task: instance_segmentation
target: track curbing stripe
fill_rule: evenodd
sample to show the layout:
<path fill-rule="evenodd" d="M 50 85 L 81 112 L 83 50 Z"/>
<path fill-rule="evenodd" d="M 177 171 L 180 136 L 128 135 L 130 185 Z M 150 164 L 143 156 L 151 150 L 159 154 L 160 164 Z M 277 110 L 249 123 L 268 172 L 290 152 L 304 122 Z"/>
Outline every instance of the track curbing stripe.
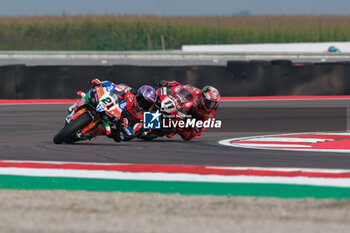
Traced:
<path fill-rule="evenodd" d="M 203 166 L 181 165 L 130 164 L 96 163 L 54 162 L 16 161 L 0 160 L 0 188 L 31 189 L 57 189 L 99 191 L 119 191 L 156 192 L 205 195 L 234 195 L 290 197 L 338 198 L 350 198 L 350 170 L 342 169 L 333 170 L 329 169 L 275 168 L 245 167 Z"/>
<path fill-rule="evenodd" d="M 245 137 L 233 138 L 221 140 L 218 143 L 222 145 L 236 147 L 251 149 L 277 150 L 292 151 L 327 152 L 350 153 L 350 147 L 349 132 L 338 133 L 324 132 L 308 132 L 306 133 L 293 133 L 270 135 L 262 135 Z M 292 138 L 290 143 L 280 143 L 286 138 Z M 318 141 L 313 142 L 309 140 L 315 139 L 315 137 L 323 137 Z M 275 144 L 272 140 L 272 138 L 276 138 Z M 259 144 L 259 139 L 262 139 L 260 143 Z M 304 144 L 300 143 L 305 140 Z M 306 137 L 310 134 L 310 138 Z M 263 140 L 267 138 L 270 140 Z"/>

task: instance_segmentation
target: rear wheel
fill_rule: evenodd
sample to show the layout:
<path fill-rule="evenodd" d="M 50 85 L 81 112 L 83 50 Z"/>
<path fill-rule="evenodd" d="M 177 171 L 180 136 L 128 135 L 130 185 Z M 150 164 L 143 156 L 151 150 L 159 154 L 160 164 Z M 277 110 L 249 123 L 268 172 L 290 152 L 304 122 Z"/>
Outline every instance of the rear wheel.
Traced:
<path fill-rule="evenodd" d="M 54 136 L 53 141 L 56 144 L 61 144 L 64 142 L 71 143 L 75 142 L 73 138 L 76 133 L 87 126 L 92 120 L 91 116 L 86 112 L 81 115 L 76 119 L 69 124 L 65 125 L 63 129 L 60 130 L 58 134 Z"/>

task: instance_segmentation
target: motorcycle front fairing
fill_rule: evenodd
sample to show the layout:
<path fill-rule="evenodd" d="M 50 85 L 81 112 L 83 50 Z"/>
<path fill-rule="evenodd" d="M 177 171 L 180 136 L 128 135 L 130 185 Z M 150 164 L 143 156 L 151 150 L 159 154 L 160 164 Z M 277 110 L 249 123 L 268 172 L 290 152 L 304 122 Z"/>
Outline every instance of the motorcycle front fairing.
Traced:
<path fill-rule="evenodd" d="M 90 114 L 93 120 L 89 125 L 82 129 L 77 138 L 84 139 L 89 139 L 96 136 L 101 135 L 111 135 L 113 126 L 118 127 L 118 123 L 122 117 L 122 113 L 126 107 L 127 103 L 126 101 L 121 101 L 121 97 L 116 93 L 112 84 L 106 85 L 96 86 L 89 90 L 86 94 L 80 91 L 76 93 L 82 97 L 76 102 L 68 108 L 68 115 L 66 118 L 66 124 L 70 122 L 86 112 Z"/>
<path fill-rule="evenodd" d="M 77 94 L 82 97 L 76 102 L 68 108 L 68 117 L 67 115 L 66 120 L 68 123 L 72 120 L 71 119 L 75 114 L 82 106 L 89 105 L 91 100 L 91 102 L 96 102 L 95 97 L 94 89 L 90 89 L 86 94 L 80 91 Z"/>

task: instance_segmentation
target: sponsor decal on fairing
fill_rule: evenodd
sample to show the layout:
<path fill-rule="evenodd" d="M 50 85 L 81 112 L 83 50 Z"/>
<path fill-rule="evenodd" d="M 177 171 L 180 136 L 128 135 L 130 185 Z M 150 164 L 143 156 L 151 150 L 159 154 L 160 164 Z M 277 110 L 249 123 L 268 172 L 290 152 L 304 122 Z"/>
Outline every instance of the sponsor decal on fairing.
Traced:
<path fill-rule="evenodd" d="M 119 103 L 119 108 L 122 110 L 124 110 L 127 105 L 127 101 L 123 101 Z"/>

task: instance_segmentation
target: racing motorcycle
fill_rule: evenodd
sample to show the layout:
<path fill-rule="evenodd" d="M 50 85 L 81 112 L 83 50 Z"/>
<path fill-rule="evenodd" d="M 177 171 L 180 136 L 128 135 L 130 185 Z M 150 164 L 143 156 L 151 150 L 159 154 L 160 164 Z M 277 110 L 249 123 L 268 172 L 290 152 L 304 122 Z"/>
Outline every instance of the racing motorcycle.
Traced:
<path fill-rule="evenodd" d="M 174 99 L 171 95 L 171 88 L 162 87 L 157 90 L 157 99 L 155 105 L 157 110 L 161 112 L 165 121 L 170 121 L 183 120 L 187 115 L 187 109 L 181 108 L 179 100 Z M 162 137 L 168 134 L 172 134 L 176 133 L 176 128 L 173 127 L 169 128 L 162 128 L 160 129 L 153 129 L 145 130 L 137 137 L 146 140 L 152 140 L 159 137 Z M 191 93 L 184 89 L 184 91 L 189 93 L 180 93 L 183 95 L 178 97 L 182 98 L 186 97 L 182 101 L 187 103 L 191 106 L 192 104 Z"/>
<path fill-rule="evenodd" d="M 120 134 L 120 122 L 123 110 L 126 108 L 127 102 L 119 97 L 116 92 L 113 83 L 109 83 L 105 85 L 92 87 L 87 93 L 80 91 L 77 94 L 82 98 L 68 108 L 68 115 L 65 120 L 65 126 L 54 136 L 53 141 L 55 144 L 70 143 L 83 140 L 90 140 L 95 137 L 102 135 L 112 136 Z"/>

